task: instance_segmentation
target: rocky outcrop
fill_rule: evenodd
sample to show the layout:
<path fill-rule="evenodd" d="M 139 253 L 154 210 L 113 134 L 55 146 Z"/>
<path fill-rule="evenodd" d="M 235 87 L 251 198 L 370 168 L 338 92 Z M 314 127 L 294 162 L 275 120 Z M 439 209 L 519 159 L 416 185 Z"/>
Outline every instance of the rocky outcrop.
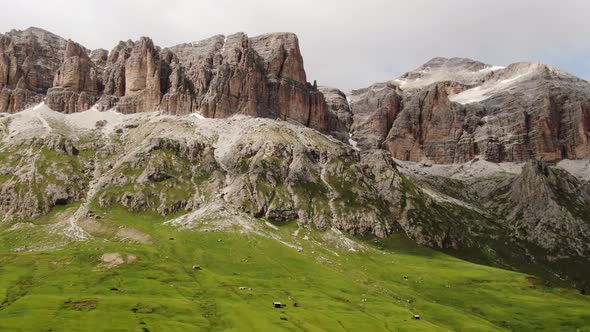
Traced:
<path fill-rule="evenodd" d="M 106 66 L 108 58 L 109 53 L 107 50 L 103 49 L 95 49 L 90 52 L 90 58 L 95 65 L 97 67 L 104 70 Z"/>
<path fill-rule="evenodd" d="M 119 111 L 123 113 L 135 113 L 153 110 L 159 105 L 161 99 L 160 80 L 160 62 L 159 49 L 155 47 L 151 39 L 143 37 L 137 42 L 130 41 L 125 44 L 119 44 L 116 49 L 111 52 L 112 58 L 110 56 L 106 67 L 113 67 L 106 75 L 104 95 L 113 95 L 120 98 L 116 106 Z"/>
<path fill-rule="evenodd" d="M 435 58 L 419 68 L 387 83 L 376 84 L 366 89 L 353 91 L 350 97 L 355 120 L 352 127 L 353 137 L 363 149 L 385 147 L 398 159 L 415 161 L 428 160 L 437 163 L 458 163 L 468 161 L 478 157 L 494 162 L 509 161 L 519 162 L 534 159 L 550 161 L 590 157 L 590 128 L 589 124 L 590 84 L 550 66 L 537 63 L 518 63 L 506 67 L 493 67 L 473 60 L 456 58 L 451 59 Z M 385 102 L 386 96 L 391 96 L 396 102 Z"/>
<path fill-rule="evenodd" d="M 54 87 L 49 89 L 47 93 L 47 104 L 55 111 L 66 113 L 72 113 L 90 108 L 97 100 L 99 84 L 98 83 L 99 78 L 97 70 L 94 64 L 88 55 L 89 52 L 82 46 L 70 40 L 67 44 L 65 49 L 63 62 L 61 66 L 55 74 L 53 85 Z"/>
<path fill-rule="evenodd" d="M 449 102 L 448 96 L 464 89 L 464 86 L 459 83 L 446 81 L 432 84 L 416 93 L 404 99 L 403 110 L 395 117 L 396 121 L 390 121 L 391 127 L 384 142 L 384 147 L 391 151 L 394 157 L 401 160 L 416 160 L 429 159 L 441 163 L 463 162 L 473 159 L 477 153 L 471 144 L 473 140 L 469 140 L 469 137 L 465 137 L 464 131 L 473 130 L 476 123 L 471 119 L 466 118 L 464 114 L 457 111 L 456 106 Z"/>
<path fill-rule="evenodd" d="M 88 55 L 88 51 L 80 45 L 70 40 L 67 44 L 64 55 L 64 60 L 61 67 L 57 71 L 55 75 L 53 86 L 65 88 L 75 92 L 80 92 L 84 91 L 95 95 L 98 93 L 97 82 L 97 74 L 95 71 L 94 65 Z"/>
<path fill-rule="evenodd" d="M 337 89 L 328 87 L 320 87 L 319 91 L 323 94 L 326 101 L 328 111 L 327 124 L 328 132 L 334 137 L 344 142 L 349 142 L 350 136 L 349 132 L 353 121 L 352 117 L 352 113 L 345 93 Z"/>
<path fill-rule="evenodd" d="M 0 36 L 0 112 L 7 112 L 12 113 L 20 111 L 32 104 L 42 101 L 48 89 L 52 87 L 55 74 L 62 62 L 63 54 L 67 43 L 63 38 L 38 28 L 30 28 L 23 31 L 13 30 Z"/>
<path fill-rule="evenodd" d="M 358 147 L 364 150 L 377 149 L 381 147 L 401 109 L 401 91 L 396 85 L 387 83 L 377 84 L 369 88 L 353 91 L 350 96 L 350 105 L 353 115 L 353 122 L 351 126 L 351 137 L 358 143 Z"/>
<path fill-rule="evenodd" d="M 47 97 L 47 103 L 56 111 L 67 113 L 81 112 L 95 104 L 101 110 L 115 108 L 124 114 L 160 110 L 169 114 L 181 115 L 199 113 L 206 117 L 223 118 L 238 114 L 294 121 L 326 133 L 333 127 L 339 130 L 338 117 L 331 119 L 322 93 L 307 81 L 297 37 L 291 33 L 273 33 L 250 38 L 243 33 L 226 36 L 215 36 L 205 40 L 162 49 L 154 44 L 151 39 L 144 37 L 137 41 L 120 42 L 110 53 L 103 50 L 90 51 L 72 41 L 66 41 L 46 31 L 32 28 L 23 32 L 12 32 L 2 37 L 0 51 L 5 54 L 0 65 L 0 111 L 18 112 L 33 102 L 38 102 Z"/>
<path fill-rule="evenodd" d="M 590 84 L 552 67 L 536 63 L 517 63 L 506 68 L 490 66 L 473 60 L 458 58 L 436 58 L 392 81 L 353 91 L 350 96 L 350 106 L 340 91 L 328 89 L 321 90 L 307 81 L 297 37 L 290 33 L 273 33 L 250 38 L 242 33 L 226 36 L 218 35 L 205 40 L 161 49 L 145 36 L 137 41 L 120 42 L 111 52 L 100 50 L 90 51 L 78 44 L 37 28 L 31 28 L 24 31 L 12 31 L 0 37 L 0 112 L 17 112 L 46 98 L 52 109 L 66 113 L 80 112 L 94 105 L 101 110 L 115 108 L 124 114 L 157 110 L 176 115 L 199 113 L 206 117 L 223 118 L 238 114 L 293 121 L 332 135 L 340 140 L 356 142 L 362 150 L 386 148 L 399 160 L 428 160 L 438 163 L 454 163 L 467 161 L 477 157 L 496 162 L 538 159 L 551 161 L 590 156 Z M 352 121 L 348 112 L 352 107 Z"/>
<path fill-rule="evenodd" d="M 251 38 L 242 33 L 229 36 L 216 36 L 199 42 L 178 45 L 169 49 L 172 54 L 167 56 L 170 92 L 165 93 L 162 105 L 169 114 L 185 114 L 189 112 L 198 112 L 207 117 L 223 118 L 236 114 L 240 114 L 294 121 L 324 132 L 328 131 L 326 106 L 323 94 L 307 82 L 297 38 L 294 34 L 284 33 L 268 34 Z"/>

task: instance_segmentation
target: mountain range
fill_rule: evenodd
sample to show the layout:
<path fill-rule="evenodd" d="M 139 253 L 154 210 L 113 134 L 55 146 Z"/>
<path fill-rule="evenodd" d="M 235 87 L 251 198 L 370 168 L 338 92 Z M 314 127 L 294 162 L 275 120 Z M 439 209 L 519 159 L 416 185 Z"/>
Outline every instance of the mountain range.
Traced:
<path fill-rule="evenodd" d="M 281 240 L 256 228 L 256 220 L 277 225 L 295 223 L 323 234 L 342 231 L 355 238 L 383 241 L 399 238 L 472 262 L 532 274 L 552 285 L 572 287 L 586 294 L 590 279 L 590 83 L 554 67 L 539 63 L 516 63 L 502 68 L 463 58 L 435 58 L 400 77 L 349 92 L 308 82 L 296 34 L 274 33 L 253 37 L 240 33 L 162 48 L 146 37 L 118 43 L 111 51 L 90 49 L 37 27 L 0 34 L 0 222 L 3 238 L 20 238 L 3 248 L 12 252 L 44 252 L 103 238 L 143 243 L 142 234 L 102 223 L 115 211 L 164 219 L 180 231 L 212 226 L 214 231 L 238 230 Z"/>

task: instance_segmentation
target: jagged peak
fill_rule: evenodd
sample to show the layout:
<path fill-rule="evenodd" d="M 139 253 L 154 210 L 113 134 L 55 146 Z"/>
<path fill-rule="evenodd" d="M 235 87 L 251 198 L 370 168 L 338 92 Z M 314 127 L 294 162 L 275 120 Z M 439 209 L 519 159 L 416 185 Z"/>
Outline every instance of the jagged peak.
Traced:
<path fill-rule="evenodd" d="M 288 39 L 297 40 L 298 42 L 298 37 L 296 33 L 290 32 L 271 32 L 259 35 L 252 37 L 253 38 L 270 38 L 268 37 L 277 38 L 282 38 L 284 37 Z"/>
<path fill-rule="evenodd" d="M 50 31 L 37 27 L 30 27 L 24 30 L 21 30 L 13 29 L 5 35 L 23 37 L 27 35 L 27 34 L 31 34 L 38 38 L 49 38 L 61 40 L 66 41 L 66 39 Z"/>
<path fill-rule="evenodd" d="M 415 70 L 418 70 L 424 68 L 429 68 L 452 67 L 459 67 L 467 69 L 473 69 L 478 70 L 491 66 L 479 61 L 468 58 L 460 57 L 453 57 L 449 58 L 445 57 L 434 57 Z"/>
<path fill-rule="evenodd" d="M 517 62 L 509 65 L 504 72 L 508 75 L 512 74 L 521 75 L 533 74 L 551 77 L 552 78 L 558 78 L 571 79 L 575 80 L 584 81 L 583 80 L 555 66 L 536 61 L 531 62 Z"/>
<path fill-rule="evenodd" d="M 506 67 L 492 65 L 468 58 L 454 57 L 450 58 L 442 57 L 434 57 L 419 67 L 402 75 L 394 81 L 401 87 L 406 89 L 415 88 L 421 88 L 440 81 L 454 81 L 468 85 L 478 85 L 489 79 L 510 80 L 530 75 L 530 77 L 541 75 L 545 77 L 570 79 L 583 81 L 575 76 L 564 71 L 554 66 L 537 61 L 529 62 L 518 62 L 511 64 Z"/>
<path fill-rule="evenodd" d="M 480 83 L 488 77 L 495 71 L 503 69 L 505 67 L 494 66 L 481 62 L 467 58 L 453 57 L 455 58 L 435 57 L 416 69 L 406 73 L 394 80 L 392 82 L 404 90 L 409 90 L 418 88 L 422 88 L 437 82 L 448 81 L 452 81 L 467 85 L 475 85 Z"/>
<path fill-rule="evenodd" d="M 254 45 L 259 44 L 262 46 L 267 46 L 271 43 L 276 42 L 281 42 L 285 50 L 293 49 L 299 51 L 299 42 L 298 38 L 296 34 L 291 32 L 273 32 L 255 36 L 250 38 Z"/>
<path fill-rule="evenodd" d="M 462 104 L 471 104 L 485 101 L 496 95 L 505 93 L 514 89 L 518 89 L 525 82 L 532 82 L 533 85 L 527 83 L 528 88 L 522 88 L 521 91 L 536 89 L 539 85 L 548 80 L 554 80 L 577 86 L 582 89 L 587 89 L 588 87 L 585 81 L 553 66 L 538 62 L 520 62 L 514 63 L 503 69 L 495 72 L 475 87 L 469 89 L 450 97 L 449 100 Z"/>
<path fill-rule="evenodd" d="M 45 29 L 37 27 L 31 26 L 24 30 L 25 31 L 38 32 L 55 34 Z"/>
<path fill-rule="evenodd" d="M 244 37 L 249 40 L 255 41 L 265 39 L 281 39 L 287 42 L 287 43 L 292 42 L 290 45 L 296 45 L 298 49 L 298 38 L 296 34 L 291 32 L 274 32 L 258 35 L 251 37 L 246 33 L 242 31 L 238 31 L 227 35 L 221 34 L 213 35 L 209 37 L 202 39 L 178 44 L 168 47 L 170 49 L 185 47 L 201 47 L 215 44 L 223 42 L 228 40 L 235 36 L 239 36 Z"/>
<path fill-rule="evenodd" d="M 140 36 L 139 38 L 135 40 L 131 39 L 124 40 L 120 40 L 114 48 L 127 47 L 133 47 L 137 45 L 145 45 L 149 47 L 155 47 L 155 45 L 153 41 L 150 37 L 144 36 Z"/>

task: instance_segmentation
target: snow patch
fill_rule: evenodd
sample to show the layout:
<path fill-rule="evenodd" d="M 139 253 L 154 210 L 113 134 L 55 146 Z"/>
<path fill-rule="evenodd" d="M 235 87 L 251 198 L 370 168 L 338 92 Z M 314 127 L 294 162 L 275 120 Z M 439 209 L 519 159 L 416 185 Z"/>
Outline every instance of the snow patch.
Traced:
<path fill-rule="evenodd" d="M 225 36 L 223 43 L 223 45 L 221 51 L 222 52 L 226 51 L 225 50 L 225 46 L 227 41 L 227 36 Z"/>
<path fill-rule="evenodd" d="M 207 119 L 204 116 L 199 113 L 193 113 L 188 116 L 194 117 L 198 119 Z"/>
<path fill-rule="evenodd" d="M 37 105 L 33 107 L 33 110 L 45 109 L 49 109 L 49 107 L 44 103 L 46 102 L 42 102 Z"/>
<path fill-rule="evenodd" d="M 486 67 L 478 71 L 481 72 L 485 72 L 490 71 L 492 72 L 500 70 L 507 68 L 503 66 L 489 66 L 491 67 Z"/>
<path fill-rule="evenodd" d="M 517 80 L 523 76 L 525 75 L 521 74 L 519 75 L 518 75 L 512 78 L 508 79 L 506 79 L 499 82 L 502 84 L 508 84 L 512 82 Z"/>
<path fill-rule="evenodd" d="M 393 80 L 395 81 L 393 82 L 398 83 L 398 85 L 400 88 L 407 84 L 408 83 L 407 80 L 403 80 L 398 78 L 398 79 Z"/>
<path fill-rule="evenodd" d="M 565 159 L 557 163 L 556 166 L 557 167 L 564 170 L 568 172 L 579 179 L 587 181 L 590 181 L 590 158 L 586 159 L 574 160 Z"/>
<path fill-rule="evenodd" d="M 354 140 L 349 136 L 348 142 L 352 147 L 354 150 L 359 151 L 360 151 L 360 150 L 357 145 L 358 145 L 358 142 Z"/>
<path fill-rule="evenodd" d="M 513 77 L 499 81 L 489 81 L 480 86 L 475 87 L 471 89 L 466 90 L 458 94 L 449 97 L 450 101 L 459 103 L 464 105 L 473 103 L 480 102 L 489 98 L 496 94 L 506 90 L 513 83 L 517 81 L 526 74 L 520 74 Z"/>
<path fill-rule="evenodd" d="M 491 97 L 486 94 L 493 90 L 488 89 L 484 89 L 480 86 L 474 88 L 466 90 L 458 94 L 449 97 L 450 101 L 465 105 L 482 101 Z"/>
<path fill-rule="evenodd" d="M 65 121 L 72 126 L 80 129 L 89 130 L 99 129 L 107 134 L 114 131 L 115 127 L 120 124 L 126 119 L 133 117 L 133 115 L 125 115 L 113 109 L 105 111 L 100 111 L 94 106 L 88 110 L 82 112 L 69 114 L 65 116 Z"/>

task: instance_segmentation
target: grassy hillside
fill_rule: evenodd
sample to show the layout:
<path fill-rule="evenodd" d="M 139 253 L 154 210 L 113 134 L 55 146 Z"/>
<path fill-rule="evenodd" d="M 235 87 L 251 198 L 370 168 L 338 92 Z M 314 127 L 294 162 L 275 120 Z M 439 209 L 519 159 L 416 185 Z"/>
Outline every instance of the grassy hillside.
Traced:
<path fill-rule="evenodd" d="M 300 227 L 296 223 L 270 224 L 260 220 L 251 220 L 265 232 L 249 232 L 236 226 L 230 231 L 179 231 L 176 227 L 164 224 L 162 217 L 150 214 L 133 214 L 117 207 L 100 213 L 105 217 L 86 227 L 94 235 L 90 241 L 69 243 L 51 228 L 73 207 L 62 207 L 42 220 L 4 228 L 0 233 L 0 331 L 343 331 L 590 331 L 590 298 L 570 289 L 547 288 L 541 280 L 522 274 L 469 263 L 413 244 L 404 238 L 391 238 L 386 241 L 349 238 L 337 231 L 320 232 Z M 109 253 L 121 258 L 120 262 L 105 262 L 102 258 Z M 282 310 L 271 307 L 274 300 L 287 304 Z M 420 314 L 421 320 L 411 319 L 414 314 Z M 201 270 L 194 270 L 192 265 L 201 265 Z M 39 251 L 27 251 L 31 248 L 44 249 Z"/>

